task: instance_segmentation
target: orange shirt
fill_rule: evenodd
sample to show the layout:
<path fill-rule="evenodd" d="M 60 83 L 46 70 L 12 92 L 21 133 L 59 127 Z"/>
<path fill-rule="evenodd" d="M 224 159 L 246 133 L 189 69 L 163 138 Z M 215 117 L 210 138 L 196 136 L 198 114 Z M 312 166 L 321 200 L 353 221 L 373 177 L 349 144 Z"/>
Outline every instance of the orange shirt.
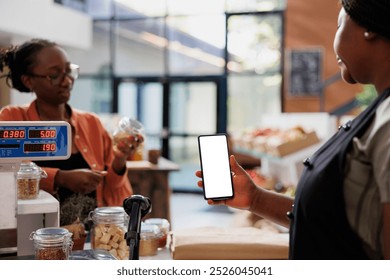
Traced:
<path fill-rule="evenodd" d="M 112 138 L 103 126 L 97 115 L 75 109 L 71 109 L 71 118 L 70 123 L 74 130 L 74 134 L 73 139 L 74 143 L 92 170 L 107 170 L 108 172 L 104 179 L 102 184 L 97 187 L 96 192 L 98 206 L 123 206 L 123 200 L 133 194 L 132 189 L 127 176 L 127 171 L 122 175 L 116 174 L 112 167 L 112 163 L 114 156 L 112 146 L 113 145 Z M 9 105 L 2 108 L 0 112 L 0 121 L 40 121 L 38 113 L 36 109 L 36 100 L 29 105 L 21 106 L 15 106 Z M 44 169 L 48 175 L 48 178 L 42 179 L 40 183 L 40 188 L 52 194 L 54 193 L 54 178 L 59 169 L 45 167 Z"/>

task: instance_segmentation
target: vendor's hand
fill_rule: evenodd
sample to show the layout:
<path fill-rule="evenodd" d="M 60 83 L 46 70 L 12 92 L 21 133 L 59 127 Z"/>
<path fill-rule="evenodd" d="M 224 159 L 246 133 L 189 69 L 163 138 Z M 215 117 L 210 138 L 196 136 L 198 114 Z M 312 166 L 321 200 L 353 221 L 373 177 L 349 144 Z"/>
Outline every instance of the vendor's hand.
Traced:
<path fill-rule="evenodd" d="M 97 186 L 102 182 L 104 177 L 107 175 L 107 171 L 101 171 L 86 169 L 77 169 L 73 170 L 59 170 L 56 176 L 55 183 L 63 188 L 66 188 L 76 193 L 88 194 L 96 190 Z"/>
<path fill-rule="evenodd" d="M 234 156 L 230 156 L 230 162 L 231 170 L 233 174 L 233 179 L 234 197 L 230 199 L 216 201 L 209 199 L 207 204 L 214 205 L 224 204 L 231 207 L 248 210 L 250 208 L 254 192 L 258 189 L 257 187 L 249 175 L 237 162 Z M 195 175 L 200 178 L 202 178 L 202 174 L 201 171 L 196 171 Z M 197 183 L 199 187 L 203 187 L 203 181 L 201 180 Z"/>
<path fill-rule="evenodd" d="M 125 137 L 123 137 L 116 141 L 116 142 L 113 148 L 115 157 L 121 158 L 125 158 L 126 159 L 133 156 L 136 150 L 144 141 L 144 139 L 142 135 L 138 134 L 137 136 L 129 135 Z"/>

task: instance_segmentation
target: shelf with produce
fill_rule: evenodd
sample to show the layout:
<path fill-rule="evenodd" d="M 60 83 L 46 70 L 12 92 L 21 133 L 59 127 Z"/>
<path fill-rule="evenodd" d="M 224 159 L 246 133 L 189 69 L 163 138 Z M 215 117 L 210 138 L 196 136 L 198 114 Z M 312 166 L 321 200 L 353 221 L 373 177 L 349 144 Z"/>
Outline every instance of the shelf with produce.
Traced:
<path fill-rule="evenodd" d="M 284 185 L 293 186 L 297 185 L 300 175 L 303 169 L 303 163 L 302 163 L 304 159 L 311 156 L 325 141 L 321 141 L 317 143 L 296 151 L 296 152 L 280 157 L 268 154 L 245 148 L 238 147 L 234 149 L 243 153 L 247 153 L 260 158 L 261 160 L 261 173 L 266 176 L 274 178 Z"/>

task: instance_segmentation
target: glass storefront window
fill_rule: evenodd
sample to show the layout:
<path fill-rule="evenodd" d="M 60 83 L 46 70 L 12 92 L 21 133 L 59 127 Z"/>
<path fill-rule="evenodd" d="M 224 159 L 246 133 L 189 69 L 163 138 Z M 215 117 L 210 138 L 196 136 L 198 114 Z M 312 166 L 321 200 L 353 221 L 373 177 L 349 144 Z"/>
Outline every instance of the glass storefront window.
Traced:
<path fill-rule="evenodd" d="M 180 165 L 180 171 L 171 172 L 169 175 L 170 187 L 176 190 L 193 191 L 201 191 L 201 189 L 197 187 L 197 183 L 198 179 L 195 175 L 195 171 L 200 169 L 198 149 L 197 137 L 186 137 L 186 138 L 174 136 L 170 138 L 170 159 L 176 163 Z"/>
<path fill-rule="evenodd" d="M 71 61 L 76 64 L 80 65 L 80 74 L 83 75 L 93 74 L 100 75 L 109 75 L 111 70 L 110 69 L 111 60 L 110 55 L 110 22 L 95 22 L 93 26 L 93 40 L 92 45 L 93 47 L 87 50 L 81 49 L 69 48 L 65 48 Z"/>
<path fill-rule="evenodd" d="M 228 81 L 229 94 L 228 101 L 228 132 L 232 134 L 239 133 L 246 129 L 258 127 L 264 114 L 275 114 L 280 113 L 280 108 L 281 100 L 280 91 L 282 79 L 280 74 L 276 74 L 274 75 L 266 76 L 244 75 L 233 75 L 229 76 Z"/>
<path fill-rule="evenodd" d="M 138 18 L 143 16 L 147 17 L 164 16 L 166 13 L 166 0 L 141 0 L 143 1 L 137 0 L 115 0 L 115 15 L 121 17 L 129 17 Z"/>
<path fill-rule="evenodd" d="M 280 10 L 285 9 L 287 0 L 226 0 L 226 11 L 229 12 L 248 12 L 265 11 Z"/>
<path fill-rule="evenodd" d="M 167 7 L 168 15 L 194 15 L 199 14 L 197 15 L 212 14 L 224 14 L 225 10 L 225 0 L 171 0 L 167 0 Z"/>
<path fill-rule="evenodd" d="M 137 94 L 137 84 L 132 82 L 122 82 L 118 87 L 118 114 L 122 116 L 126 116 L 131 118 L 138 119 L 138 110 L 137 101 L 138 103 Z"/>
<path fill-rule="evenodd" d="M 149 18 L 147 19 L 121 21 L 117 22 L 115 30 L 115 67 L 114 71 L 116 75 L 123 76 L 162 76 L 165 72 L 165 48 L 167 44 L 164 33 L 164 19 L 159 19 Z"/>
<path fill-rule="evenodd" d="M 169 43 L 168 48 L 168 53 L 169 65 L 168 70 L 170 75 L 192 75 L 196 76 L 203 75 L 218 75 L 223 74 L 225 62 L 224 57 L 225 33 L 225 15 L 205 15 L 203 16 L 182 16 L 168 17 L 167 23 Z"/>
<path fill-rule="evenodd" d="M 186 83 L 174 83 L 171 85 L 170 104 L 171 111 L 170 120 L 170 129 L 171 133 L 184 134 L 206 134 L 215 133 L 216 127 L 216 116 L 217 118 L 216 107 L 217 98 L 216 91 L 216 87 L 215 83 L 209 82 L 190 82 Z"/>
<path fill-rule="evenodd" d="M 128 81 L 120 82 L 118 89 L 119 91 L 118 100 L 118 114 L 121 116 L 125 116 L 137 119 L 142 123 L 145 129 L 145 133 L 147 137 L 146 142 L 146 147 L 160 148 L 160 139 L 162 132 L 162 119 L 163 115 L 162 108 L 163 91 L 161 83 L 153 82 L 145 83 L 137 83 Z"/>
<path fill-rule="evenodd" d="M 266 72 L 272 72 L 279 71 L 281 64 L 281 42 L 282 20 L 280 16 L 276 15 L 260 15 L 237 15 L 229 17 L 228 22 L 228 43 L 227 47 L 229 55 L 228 70 L 232 73 L 254 72 L 258 74 L 262 74 Z"/>
<path fill-rule="evenodd" d="M 112 0 L 95 0 L 93 1 L 86 1 L 87 9 L 87 13 L 93 18 L 109 18 L 113 13 L 112 4 Z"/>
<path fill-rule="evenodd" d="M 71 106 L 78 109 L 98 113 L 107 113 L 111 112 L 112 96 L 112 82 L 110 78 L 83 78 L 75 81 L 70 101 Z"/>

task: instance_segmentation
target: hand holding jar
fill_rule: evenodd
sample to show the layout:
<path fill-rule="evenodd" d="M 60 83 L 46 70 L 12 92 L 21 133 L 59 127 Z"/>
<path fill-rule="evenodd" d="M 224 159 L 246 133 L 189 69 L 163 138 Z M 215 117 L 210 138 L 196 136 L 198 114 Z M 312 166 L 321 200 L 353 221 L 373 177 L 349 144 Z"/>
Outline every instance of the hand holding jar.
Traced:
<path fill-rule="evenodd" d="M 118 127 L 113 134 L 114 144 L 114 151 L 116 155 L 120 156 L 120 154 L 125 155 L 128 159 L 132 159 L 137 154 L 142 153 L 143 145 L 145 139 L 144 128 L 142 124 L 138 121 L 132 118 L 124 117 L 119 122 Z"/>

